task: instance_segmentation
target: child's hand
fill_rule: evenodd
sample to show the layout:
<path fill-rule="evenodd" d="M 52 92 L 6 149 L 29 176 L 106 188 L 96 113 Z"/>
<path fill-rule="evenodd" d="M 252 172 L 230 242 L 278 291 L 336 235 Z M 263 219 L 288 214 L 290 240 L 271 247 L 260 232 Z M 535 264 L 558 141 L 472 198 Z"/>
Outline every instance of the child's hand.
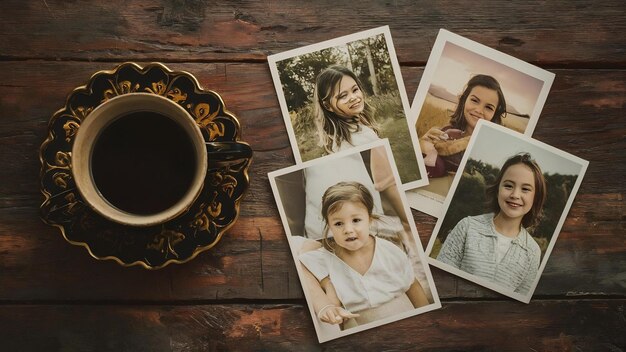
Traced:
<path fill-rule="evenodd" d="M 329 305 L 322 308 L 318 314 L 318 318 L 323 322 L 330 324 L 340 324 L 347 320 L 351 318 L 359 317 L 359 314 L 354 314 L 342 308 L 333 305 Z"/>
<path fill-rule="evenodd" d="M 463 138 L 439 142 L 434 144 L 434 146 L 440 156 L 448 156 L 456 154 L 465 151 L 468 145 L 471 136 L 465 136 Z"/>
<path fill-rule="evenodd" d="M 440 129 L 436 127 L 432 127 L 420 138 L 421 140 L 428 141 L 432 143 L 434 143 L 447 140 L 449 138 L 446 132 L 445 132 Z"/>

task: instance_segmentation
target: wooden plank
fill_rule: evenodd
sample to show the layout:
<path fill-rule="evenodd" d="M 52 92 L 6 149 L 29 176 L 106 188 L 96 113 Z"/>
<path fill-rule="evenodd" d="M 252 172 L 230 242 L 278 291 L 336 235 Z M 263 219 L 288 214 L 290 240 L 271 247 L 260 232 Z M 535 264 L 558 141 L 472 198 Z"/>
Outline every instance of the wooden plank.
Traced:
<path fill-rule="evenodd" d="M 534 351 L 626 350 L 624 308 L 626 301 L 626 257 L 624 200 L 626 172 L 624 109 L 626 105 L 626 36 L 626 8 L 622 1 L 612 0 L 599 4 L 564 1 L 540 2 L 475 2 L 468 6 L 456 3 L 364 0 L 357 4 L 323 0 L 308 3 L 292 0 L 269 1 L 135 0 L 129 2 L 5 0 L 0 13 L 0 68 L 5 74 L 0 82 L 0 337 L 2 350 L 35 351 L 49 350 L 214 351 L 232 350 L 311 351 L 395 350 Z M 445 28 L 555 72 L 557 76 L 534 137 L 592 162 L 532 302 L 527 306 L 433 268 L 435 281 L 443 301 L 443 309 L 320 345 L 317 341 L 267 179 L 266 173 L 295 163 L 266 62 L 265 56 L 389 23 L 411 101 L 439 28 Z M 111 261 L 101 262 L 91 259 L 84 249 L 67 244 L 56 229 L 39 222 L 39 146 L 45 137 L 48 119 L 62 104 L 71 89 L 86 82 L 92 73 L 126 61 L 166 61 L 172 69 L 194 72 L 204 87 L 218 91 L 243 124 L 243 137 L 256 150 L 251 172 L 252 183 L 238 221 L 216 247 L 184 265 L 172 265 L 157 271 L 122 267 Z M 436 219 L 413 211 L 423 245 L 429 240 Z"/>
<path fill-rule="evenodd" d="M 299 304 L 203 305 L 186 306 L 156 305 L 141 306 L 129 305 L 55 305 L 37 306 L 27 305 L 3 306 L 0 315 L 0 335 L 4 349 L 11 351 L 74 350 L 88 351 L 103 350 L 158 351 L 182 350 L 187 351 L 257 350 L 280 351 L 353 351 L 356 346 L 365 351 L 395 350 L 518 351 L 622 351 L 626 346 L 624 312 L 625 300 L 600 301 L 583 300 L 578 302 L 564 301 L 542 301 L 526 305 L 513 302 L 447 302 L 442 309 L 406 319 L 322 344 L 318 344 L 308 310 Z"/>
<path fill-rule="evenodd" d="M 302 298 L 302 293 L 284 233 L 277 214 L 265 216 L 243 216 L 216 247 L 183 265 L 172 265 L 156 272 L 135 268 L 124 268 L 112 262 L 99 262 L 89 257 L 84 249 L 67 244 L 57 230 L 40 222 L 34 209 L 22 208 L 13 210 L 3 209 L 0 224 L 0 271 L 0 300 L 139 300 L 163 300 L 176 298 L 181 300 L 260 299 L 285 299 Z M 623 240 L 624 226 L 619 218 L 623 201 L 620 195 L 582 195 L 575 204 L 545 269 L 543 276 L 535 293 L 535 299 L 548 296 L 624 296 L 625 246 Z M 488 297 L 503 299 L 500 295 L 433 268 L 434 278 L 441 298 Z M 416 218 L 423 244 L 427 243 L 434 224 L 433 220 L 422 223 L 423 216 Z"/>
<path fill-rule="evenodd" d="M 466 8 L 453 2 L 361 1 L 356 9 L 352 3 L 326 1 L 303 4 L 296 0 L 264 2 L 224 1 L 164 1 L 157 3 L 145 0 L 131 2 L 122 7 L 118 2 L 82 1 L 78 2 L 56 1 L 12 1 L 3 1 L 3 10 L 0 16 L 0 59 L 25 59 L 131 60 L 206 61 L 223 60 L 234 61 L 249 60 L 264 61 L 267 54 L 280 52 L 378 26 L 390 25 L 398 55 L 402 62 L 423 64 L 427 58 L 439 28 L 446 28 L 527 61 L 558 66 L 609 67 L 624 66 L 623 50 L 626 38 L 618 34 L 626 32 L 625 9 L 621 1 L 605 1 L 601 4 L 564 1 L 538 2 L 477 2 Z"/>
<path fill-rule="evenodd" d="M 619 181 L 626 172 L 626 154 L 619 151 L 624 147 L 623 109 L 626 104 L 626 72 L 619 70 L 556 70 L 557 78 L 536 129 L 535 138 L 591 161 L 580 193 L 619 193 L 624 191 L 624 183 Z M 62 106 L 66 96 L 74 87 L 84 84 L 93 72 L 114 67 L 112 63 L 56 63 L 42 62 L 34 63 L 0 62 L 0 70 L 12 73 L 0 85 L 0 107 L 5 114 L 0 121 L 0 162 L 6 167 L 0 168 L 0 179 L 8 181 L 0 183 L 0 206 L 32 206 L 41 201 L 38 192 L 38 149 L 46 134 L 46 127 L 51 114 Z M 241 120 L 244 139 L 252 145 L 256 153 L 251 169 L 252 185 L 250 196 L 261 211 L 274 204 L 266 182 L 267 172 L 291 165 L 294 161 L 286 131 L 268 69 L 265 64 L 220 64 L 172 64 L 171 69 L 188 71 L 195 74 L 203 86 L 221 93 L 228 109 L 234 112 Z M 403 68 L 409 96 L 413 96 L 422 71 L 415 68 Z M 608 175 L 614 175 L 615 182 L 606 182 Z"/>
<path fill-rule="evenodd" d="M 244 298 L 249 299 L 300 299 L 302 295 L 267 178 L 267 172 L 294 164 L 293 157 L 267 66 L 247 63 L 169 64 L 170 68 L 194 73 L 203 86 L 221 92 L 228 108 L 241 118 L 244 139 L 252 145 L 255 155 L 251 170 L 251 187 L 242 206 L 240 220 L 216 248 L 181 266 L 174 265 L 158 272 L 147 272 L 138 268 L 123 268 L 112 262 L 101 263 L 91 259 L 83 249 L 66 244 L 57 230 L 38 221 L 40 202 L 38 149 L 46 134 L 47 122 L 53 112 L 60 108 L 71 89 L 86 82 L 93 72 L 114 67 L 112 63 L 20 62 L 1 62 L 0 69 L 11 73 L 0 84 L 0 175 L 0 294 L 0 300 L 111 300 L 115 299 L 156 300 L 172 299 L 195 300 Z M 626 74 L 623 70 L 556 70 L 557 78 L 535 133 L 538 139 L 590 160 L 591 165 L 536 293 L 539 297 L 552 296 L 624 295 L 622 274 L 626 271 L 623 241 L 624 200 L 626 164 L 623 118 Z M 475 285 L 434 269 L 436 282 L 442 297 L 501 297 Z M 424 246 L 430 236 L 436 219 L 414 211 L 415 221 Z M 422 72 L 420 68 L 402 67 L 409 96 L 414 94 Z"/>

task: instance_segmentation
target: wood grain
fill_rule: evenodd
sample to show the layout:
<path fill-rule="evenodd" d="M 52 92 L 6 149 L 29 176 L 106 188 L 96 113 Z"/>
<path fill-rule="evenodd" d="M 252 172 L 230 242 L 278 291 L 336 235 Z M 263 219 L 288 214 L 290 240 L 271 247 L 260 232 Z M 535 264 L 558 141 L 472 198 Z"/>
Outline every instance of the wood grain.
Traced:
<path fill-rule="evenodd" d="M 90 258 L 84 249 L 68 245 L 57 230 L 37 220 L 40 202 L 38 149 L 46 134 L 47 122 L 52 113 L 62 106 L 66 96 L 74 87 L 84 84 L 94 71 L 114 68 L 113 63 L 47 62 L 27 63 L 1 62 L 0 70 L 14 74 L 0 84 L 0 108 L 7 118 L 0 119 L 0 165 L 0 229 L 0 268 L 5 275 L 0 276 L 0 300 L 89 301 L 125 299 L 139 301 L 165 300 L 250 299 L 300 299 L 302 294 L 267 177 L 267 172 L 293 165 L 293 156 L 269 73 L 265 65 L 244 63 L 170 64 L 171 69 L 188 71 L 196 75 L 203 86 L 220 92 L 227 106 L 242 122 L 243 138 L 253 146 L 255 153 L 251 170 L 251 187 L 241 208 L 241 218 L 217 247 L 182 266 L 172 266 L 155 273 L 136 268 L 123 268 L 112 262 L 101 263 Z M 536 291 L 536 298 L 559 296 L 611 296 L 625 294 L 623 273 L 626 268 L 624 238 L 623 177 L 626 173 L 626 154 L 616 152 L 624 145 L 622 125 L 626 74 L 620 70 L 556 70 L 557 78 L 536 129 L 537 139 L 592 161 L 588 172 Z M 438 289 L 442 298 L 483 297 L 500 298 L 497 294 L 433 268 Z M 424 247 L 431 234 L 436 219 L 414 211 L 415 221 Z M 402 67 L 408 93 L 414 94 L 422 69 Z"/>
<path fill-rule="evenodd" d="M 0 248 L 3 259 L 0 263 L 0 300 L 27 300 L 60 301 L 83 300 L 92 301 L 117 299 L 139 301 L 167 300 L 264 299 L 285 299 L 302 298 L 302 293 L 282 227 L 277 215 L 242 217 L 214 249 L 200 255 L 190 263 L 170 266 L 158 271 L 148 271 L 138 268 L 124 268 L 113 262 L 98 262 L 90 257 L 84 249 L 67 244 L 56 229 L 34 220 L 37 215 L 35 210 L 12 211 L 10 221 L 2 221 Z M 624 277 L 620 274 L 625 266 L 624 257 L 623 224 L 615 219 L 608 219 L 602 209 L 619 208 L 622 202 L 617 196 L 610 203 L 601 196 L 583 196 L 578 199 L 564 227 L 535 292 L 535 298 L 576 296 L 580 297 L 617 296 L 624 294 Z M 433 268 L 434 278 L 441 298 L 458 298 L 503 297 L 486 289 Z M 421 231 L 422 243 L 426 244 L 430 230 Z M 599 209 L 595 212 L 587 212 L 582 209 Z"/>
<path fill-rule="evenodd" d="M 584 2 L 570 1 L 484 2 L 465 3 L 394 0 L 349 2 L 319 1 L 134 0 L 130 1 L 60 0 L 28 1 L 5 0 L 0 13 L 0 188 L 0 350 L 12 351 L 100 351 L 222 351 L 235 350 L 306 351 L 333 350 L 516 351 L 625 351 L 626 257 L 625 227 L 626 131 L 624 112 L 626 105 L 626 8 L 622 1 Z M 590 166 L 530 304 L 524 305 L 434 268 L 433 274 L 444 308 L 326 343 L 318 344 L 266 174 L 295 163 L 266 60 L 268 55 L 383 25 L 390 26 L 408 96 L 411 102 L 439 28 L 444 28 L 556 73 L 556 78 L 536 128 L 534 138 L 590 161 Z M 157 271 L 123 267 L 111 261 L 96 261 L 82 248 L 69 245 L 57 230 L 39 221 L 39 147 L 46 136 L 48 121 L 73 88 L 85 84 L 94 72 L 112 68 L 125 61 L 166 63 L 171 69 L 192 72 L 204 87 L 221 93 L 227 108 L 240 118 L 244 138 L 256 152 L 251 168 L 251 187 L 241 208 L 241 217 L 216 247 L 183 265 L 172 265 Z M 413 210 L 414 219 L 423 245 L 427 243 L 437 219 Z"/>
<path fill-rule="evenodd" d="M 400 350 L 441 351 L 483 351 L 487 350 L 508 351 L 621 351 L 626 344 L 626 339 L 622 333 L 626 326 L 623 316 L 626 301 L 621 300 L 605 301 L 586 300 L 575 302 L 561 300 L 532 303 L 528 306 L 513 302 L 448 302 L 443 309 L 399 321 L 370 330 L 319 345 L 314 334 L 313 325 L 308 311 L 301 304 L 271 304 L 165 305 L 130 306 L 124 305 L 21 305 L 4 308 L 0 314 L 0 336 L 5 350 L 77 350 L 90 351 L 103 350 L 154 351 L 251 351 L 354 351 L 356 345 L 363 351 Z"/>
<path fill-rule="evenodd" d="M 56 60 L 76 59 L 93 61 L 154 60 L 186 62 L 195 61 L 265 61 L 266 55 L 292 49 L 379 26 L 390 25 L 400 62 L 425 63 L 439 28 L 447 29 L 527 61 L 560 66 L 624 66 L 623 50 L 626 39 L 618 33 L 626 32 L 625 10 L 622 1 L 605 1 L 600 4 L 562 1 L 554 2 L 475 2 L 464 5 L 448 2 L 380 1 L 373 0 L 362 1 L 356 6 L 349 2 L 319 1 L 303 6 L 298 0 L 257 2 L 188 0 L 132 1 L 124 6 L 118 1 L 83 1 L 71 2 L 55 0 L 24 2 L 13 0 L 5 1 L 0 19 L 0 36 L 1 58 L 15 60 L 37 59 Z"/>
<path fill-rule="evenodd" d="M 623 109 L 626 105 L 626 73 L 622 70 L 554 70 L 557 77 L 536 128 L 534 138 L 591 161 L 580 193 L 618 193 L 624 190 L 624 183 L 617 177 L 614 182 L 605 182 L 607 172 L 616 175 L 626 175 L 626 153 L 617 152 L 623 142 Z M 86 83 L 92 72 L 114 68 L 115 64 L 73 63 L 8 63 L 0 63 L 0 70 L 13 73 L 0 84 L 0 108 L 6 118 L 0 120 L 1 141 L 0 160 L 6 167 L 0 169 L 0 179 L 7 180 L 0 185 L 0 206 L 22 206 L 26 203 L 33 205 L 39 202 L 38 187 L 32 186 L 38 183 L 38 147 L 45 138 L 47 123 L 53 112 L 62 107 L 66 97 L 73 88 Z M 224 98 L 227 108 L 235 113 L 241 121 L 244 140 L 251 144 L 256 153 L 252 169 L 252 188 L 249 195 L 260 209 L 266 209 L 273 201 L 266 179 L 267 172 L 292 165 L 294 161 L 285 127 L 269 72 L 265 64 L 213 64 L 170 64 L 171 69 L 193 72 L 204 87 L 218 91 Z M 408 95 L 412 98 L 421 74 L 421 69 L 403 68 L 403 73 L 406 78 Z"/>

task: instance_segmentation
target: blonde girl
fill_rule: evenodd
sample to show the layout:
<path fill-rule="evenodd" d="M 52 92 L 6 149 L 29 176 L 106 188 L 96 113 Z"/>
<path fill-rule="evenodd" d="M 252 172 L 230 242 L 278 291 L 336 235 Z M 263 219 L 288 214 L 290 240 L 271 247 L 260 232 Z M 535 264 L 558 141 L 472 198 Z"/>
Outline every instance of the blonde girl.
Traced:
<path fill-rule="evenodd" d="M 410 260 L 402 250 L 387 240 L 373 236 L 370 231 L 371 222 L 377 218 L 372 212 L 374 202 L 371 194 L 366 187 L 357 182 L 340 182 L 327 189 L 322 198 L 322 213 L 325 223 L 323 247 L 302 254 L 298 257 L 307 274 L 314 276 L 319 284 L 308 284 L 312 297 L 315 312 L 321 321 L 331 324 L 340 324 L 343 329 L 367 323 L 407 311 L 428 304 L 428 300 L 420 284 L 415 277 Z M 327 237 L 330 231 L 332 238 Z"/>
<path fill-rule="evenodd" d="M 346 67 L 335 65 L 325 69 L 317 76 L 314 96 L 315 110 L 314 108 L 315 120 L 319 139 L 318 144 L 329 154 L 352 147 L 368 143 L 379 139 L 379 132 L 378 127 L 373 117 L 373 111 L 367 100 L 363 90 L 363 85 L 355 74 Z"/>
<path fill-rule="evenodd" d="M 487 188 L 488 201 L 492 212 L 483 215 L 466 217 L 460 221 L 448 235 L 437 257 L 439 261 L 453 266 L 470 274 L 484 278 L 522 294 L 528 294 L 537 274 L 540 262 L 541 252 L 540 247 L 526 229 L 537 224 L 546 198 L 546 183 L 540 168 L 527 152 L 511 156 L 503 165 L 494 184 Z"/>

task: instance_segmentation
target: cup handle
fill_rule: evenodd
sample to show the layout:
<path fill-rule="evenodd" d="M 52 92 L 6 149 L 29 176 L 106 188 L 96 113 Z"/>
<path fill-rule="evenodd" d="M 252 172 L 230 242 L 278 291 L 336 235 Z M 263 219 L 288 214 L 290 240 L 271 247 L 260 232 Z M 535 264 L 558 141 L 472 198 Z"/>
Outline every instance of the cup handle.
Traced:
<path fill-rule="evenodd" d="M 205 142 L 207 150 L 207 157 L 210 166 L 220 162 L 230 161 L 242 159 L 249 159 L 252 155 L 252 149 L 248 144 L 241 142 Z"/>

